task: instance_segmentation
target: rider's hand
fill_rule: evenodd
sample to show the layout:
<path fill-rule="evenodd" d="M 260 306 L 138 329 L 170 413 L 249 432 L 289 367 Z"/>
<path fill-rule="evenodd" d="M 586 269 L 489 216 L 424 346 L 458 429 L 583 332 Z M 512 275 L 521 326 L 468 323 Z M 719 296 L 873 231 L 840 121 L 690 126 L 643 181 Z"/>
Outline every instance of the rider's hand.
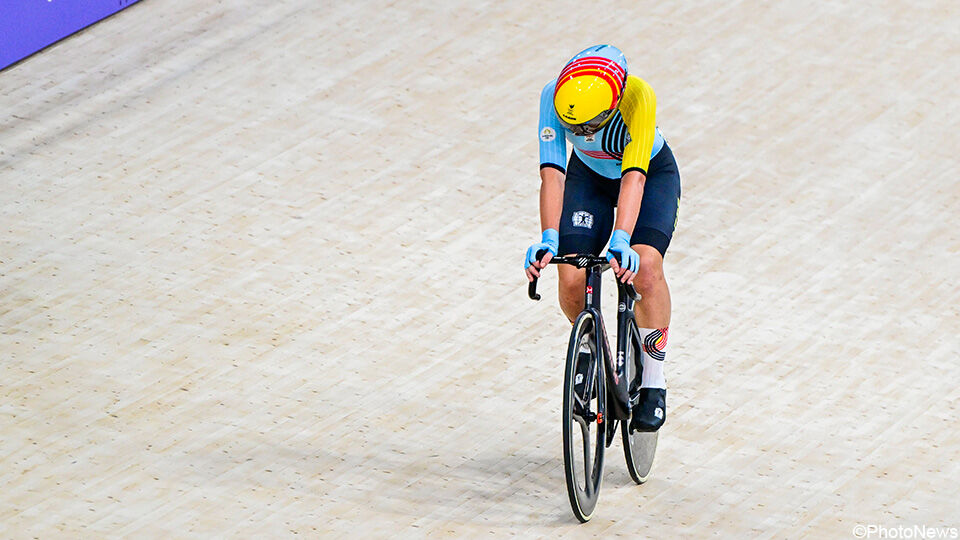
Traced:
<path fill-rule="evenodd" d="M 630 234 L 621 229 L 616 229 L 612 235 L 606 256 L 613 270 L 622 283 L 630 283 L 639 268 L 639 255 L 630 247 Z"/>
<path fill-rule="evenodd" d="M 557 253 L 559 245 L 559 234 L 557 230 L 551 228 L 543 231 L 541 241 L 532 245 L 527 249 L 524 260 L 524 264 L 525 272 L 529 281 L 539 277 L 539 270 L 545 268 L 549 262 Z M 544 251 L 546 252 L 540 260 L 536 259 L 538 251 Z"/>

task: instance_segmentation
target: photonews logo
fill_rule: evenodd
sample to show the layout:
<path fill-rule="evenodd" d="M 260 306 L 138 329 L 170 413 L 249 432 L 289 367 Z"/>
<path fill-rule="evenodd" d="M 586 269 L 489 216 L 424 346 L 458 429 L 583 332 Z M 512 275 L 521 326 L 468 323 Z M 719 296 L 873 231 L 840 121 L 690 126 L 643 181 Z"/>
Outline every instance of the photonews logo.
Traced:
<path fill-rule="evenodd" d="M 852 529 L 853 537 L 860 539 L 866 538 L 891 539 L 956 539 L 960 538 L 960 530 L 956 527 L 947 527 L 943 526 L 937 527 L 922 525 L 905 526 L 901 525 L 895 526 L 886 526 L 875 524 L 862 524 L 858 523 Z"/>

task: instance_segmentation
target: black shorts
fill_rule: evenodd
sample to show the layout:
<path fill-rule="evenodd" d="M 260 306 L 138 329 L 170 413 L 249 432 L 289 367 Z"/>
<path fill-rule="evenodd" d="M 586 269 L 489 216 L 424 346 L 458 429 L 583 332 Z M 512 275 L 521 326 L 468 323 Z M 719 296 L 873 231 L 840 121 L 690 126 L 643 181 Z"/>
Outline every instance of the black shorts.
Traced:
<path fill-rule="evenodd" d="M 601 176 L 585 165 L 574 152 L 569 160 L 564 188 L 563 206 L 559 232 L 559 255 L 578 253 L 600 255 L 611 235 L 614 222 L 614 212 L 619 196 L 620 180 Z M 681 191 L 679 170 L 669 145 L 665 144 L 651 161 L 643 193 L 639 215 L 631 237 L 631 245 L 641 244 L 653 246 L 664 256 L 669 245 L 677 223 L 679 202 Z"/>

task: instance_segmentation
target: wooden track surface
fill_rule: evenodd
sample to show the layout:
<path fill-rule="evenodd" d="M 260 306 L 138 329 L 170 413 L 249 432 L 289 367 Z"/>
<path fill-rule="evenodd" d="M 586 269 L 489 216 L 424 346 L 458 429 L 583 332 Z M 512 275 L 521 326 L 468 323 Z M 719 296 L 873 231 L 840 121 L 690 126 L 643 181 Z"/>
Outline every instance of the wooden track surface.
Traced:
<path fill-rule="evenodd" d="M 960 12 L 955 1 L 554 3 L 206 2 L 149 0 L 0 73 L 0 458 L 0 536 L 9 537 L 462 537 L 850 538 L 855 524 L 960 526 L 958 413 L 960 409 L 960 185 L 957 181 Z M 614 42 L 659 95 L 659 124 L 678 157 L 684 182 L 679 228 L 665 263 L 675 305 L 668 359 L 669 409 L 651 481 L 639 488 L 629 481 L 618 442 L 611 448 L 597 515 L 588 525 L 576 525 L 564 494 L 560 439 L 561 363 L 569 328 L 555 303 L 555 272 L 543 279 L 544 302 L 526 300 L 520 262 L 524 248 L 537 238 L 537 110 L 539 91 L 573 53 L 595 42 Z"/>

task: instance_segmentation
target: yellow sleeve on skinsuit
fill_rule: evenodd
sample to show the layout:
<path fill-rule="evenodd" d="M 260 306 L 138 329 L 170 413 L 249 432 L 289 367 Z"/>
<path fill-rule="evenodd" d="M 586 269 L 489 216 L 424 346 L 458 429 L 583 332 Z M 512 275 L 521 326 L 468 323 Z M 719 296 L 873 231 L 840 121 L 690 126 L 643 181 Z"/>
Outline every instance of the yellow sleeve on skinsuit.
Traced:
<path fill-rule="evenodd" d="M 650 85 L 638 77 L 630 75 L 627 80 L 623 96 L 619 108 L 623 119 L 627 127 L 631 140 L 624 149 L 622 165 L 622 174 L 632 169 L 639 170 L 646 176 L 653 147 L 656 127 L 656 97 Z"/>

